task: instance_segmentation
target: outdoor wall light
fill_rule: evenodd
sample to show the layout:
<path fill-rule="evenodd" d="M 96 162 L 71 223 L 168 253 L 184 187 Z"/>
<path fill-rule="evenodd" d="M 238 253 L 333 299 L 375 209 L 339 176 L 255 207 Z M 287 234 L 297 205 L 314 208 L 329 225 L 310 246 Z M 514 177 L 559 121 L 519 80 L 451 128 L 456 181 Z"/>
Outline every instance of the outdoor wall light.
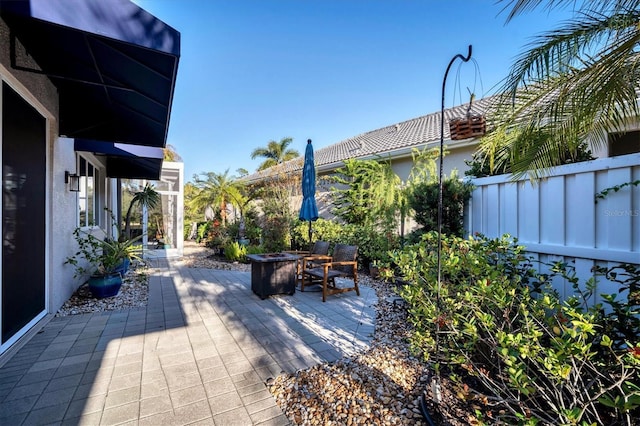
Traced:
<path fill-rule="evenodd" d="M 65 171 L 65 184 L 69 184 L 69 191 L 74 192 L 79 192 L 80 190 L 80 178 L 77 174 L 73 174 L 68 171 Z"/>

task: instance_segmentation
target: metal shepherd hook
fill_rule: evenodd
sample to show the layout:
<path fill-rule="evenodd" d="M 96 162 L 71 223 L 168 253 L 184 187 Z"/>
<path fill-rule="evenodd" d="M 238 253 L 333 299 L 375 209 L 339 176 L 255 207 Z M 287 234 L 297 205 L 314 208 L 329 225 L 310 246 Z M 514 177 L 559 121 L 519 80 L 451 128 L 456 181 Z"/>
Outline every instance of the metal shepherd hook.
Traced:
<path fill-rule="evenodd" d="M 451 60 L 445 72 L 442 87 L 441 119 L 439 165 L 439 188 L 438 211 L 438 236 L 437 259 L 437 284 L 436 305 L 439 313 L 440 308 L 441 276 L 441 258 L 442 238 L 443 204 L 443 161 L 444 139 L 444 120 L 445 98 L 445 92 L 446 80 L 450 69 L 456 59 L 460 59 L 464 62 L 468 62 L 471 58 L 472 54 L 472 45 L 468 45 L 468 53 L 466 57 L 460 54 L 455 55 Z M 432 382 L 432 391 L 433 397 L 436 403 L 441 403 L 440 380 L 439 373 L 437 369 Z M 439 353 L 439 343 L 440 321 L 436 321 L 436 357 Z"/>

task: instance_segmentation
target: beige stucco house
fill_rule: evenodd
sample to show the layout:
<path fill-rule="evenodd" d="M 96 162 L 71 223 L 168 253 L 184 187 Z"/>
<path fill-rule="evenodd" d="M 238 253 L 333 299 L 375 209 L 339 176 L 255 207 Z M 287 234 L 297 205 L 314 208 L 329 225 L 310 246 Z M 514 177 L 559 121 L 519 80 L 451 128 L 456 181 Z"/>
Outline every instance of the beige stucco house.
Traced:
<path fill-rule="evenodd" d="M 332 216 L 324 195 L 330 188 L 322 184 L 322 178 L 330 175 L 344 165 L 346 159 L 382 159 L 390 161 L 395 172 L 403 181 L 407 180 L 413 166 L 413 153 L 415 149 L 423 150 L 440 147 L 441 137 L 441 121 L 442 111 L 436 112 L 367 132 L 314 151 L 316 170 L 319 182 L 316 196 L 321 217 L 328 219 Z M 476 101 L 444 110 L 444 144 L 446 155 L 443 162 L 443 171 L 447 176 L 455 169 L 461 177 L 468 168 L 464 160 L 471 160 L 479 142 L 479 136 L 460 139 L 451 135 L 449 124 L 451 120 L 465 118 L 469 115 L 485 117 L 489 114 L 494 98 L 488 97 Z M 277 166 L 277 173 L 301 174 L 303 158 L 298 158 Z M 274 173 L 275 167 L 264 171 L 255 173 L 244 178 L 249 182 L 259 182 Z M 293 197 L 291 206 L 294 210 L 300 207 L 301 195 Z"/>

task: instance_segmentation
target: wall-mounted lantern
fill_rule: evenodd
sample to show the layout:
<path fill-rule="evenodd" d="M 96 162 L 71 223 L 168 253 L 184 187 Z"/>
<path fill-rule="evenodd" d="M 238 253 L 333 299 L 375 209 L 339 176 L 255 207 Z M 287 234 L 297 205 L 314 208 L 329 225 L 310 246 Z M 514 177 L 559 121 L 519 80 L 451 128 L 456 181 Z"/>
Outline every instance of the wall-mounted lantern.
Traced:
<path fill-rule="evenodd" d="M 65 171 L 65 184 L 67 184 L 70 192 L 79 192 L 80 190 L 80 176 L 76 174 L 72 174 L 71 172 L 67 171 Z"/>

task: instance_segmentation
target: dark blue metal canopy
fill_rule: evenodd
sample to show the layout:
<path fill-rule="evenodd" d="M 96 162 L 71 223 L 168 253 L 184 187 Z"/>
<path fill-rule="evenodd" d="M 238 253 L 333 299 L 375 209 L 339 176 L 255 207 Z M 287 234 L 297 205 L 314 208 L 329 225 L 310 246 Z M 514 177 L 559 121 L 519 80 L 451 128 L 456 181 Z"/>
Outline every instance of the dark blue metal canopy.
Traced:
<path fill-rule="evenodd" d="M 106 159 L 106 173 L 108 177 L 119 178 L 142 179 L 159 180 L 164 154 L 163 149 L 161 148 L 101 141 L 81 139 L 74 140 L 74 149 L 77 151 L 90 152 L 98 156 Z"/>
<path fill-rule="evenodd" d="M 13 68 L 47 75 L 58 88 L 60 103 L 60 136 L 160 147 L 165 147 L 180 51 L 180 33 L 128 0 L 0 0 L 0 13 L 9 26 L 12 43 L 11 59 Z M 41 69 L 36 69 L 21 61 L 15 50 L 16 39 L 35 60 Z"/>

